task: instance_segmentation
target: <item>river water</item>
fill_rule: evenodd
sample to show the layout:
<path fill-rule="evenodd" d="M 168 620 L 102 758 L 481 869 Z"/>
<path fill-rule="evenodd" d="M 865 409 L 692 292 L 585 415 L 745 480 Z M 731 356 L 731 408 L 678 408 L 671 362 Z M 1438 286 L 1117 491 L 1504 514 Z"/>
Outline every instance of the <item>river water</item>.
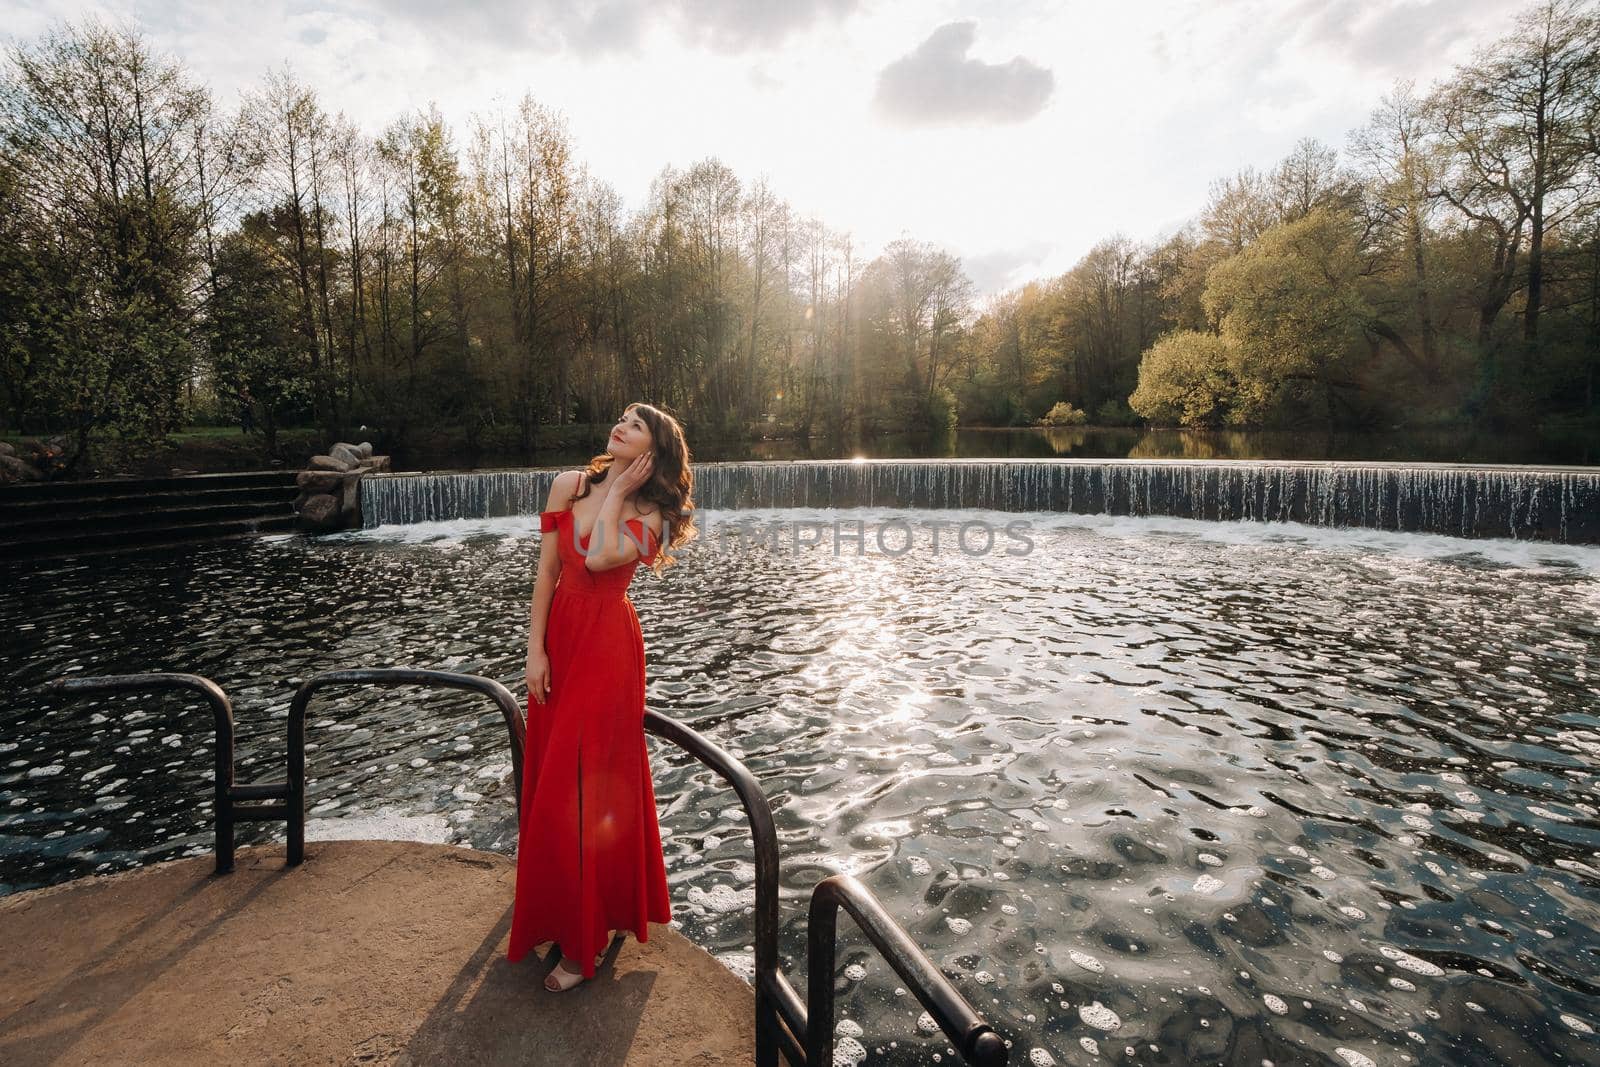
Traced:
<path fill-rule="evenodd" d="M 774 805 L 784 876 L 781 956 L 803 990 L 805 901 L 816 879 L 839 870 L 857 875 L 1012 1046 L 1012 1063 L 1528 1064 L 1597 1062 L 1600 1024 L 1600 548 L 1265 524 L 1000 511 L 889 510 L 706 512 L 703 536 L 661 580 L 641 569 L 631 590 L 646 637 L 650 707 L 686 722 L 747 762 Z M 30 566 L 5 575 L 6 699 L 0 713 L 0 892 L 209 851 L 210 713 L 152 693 L 51 706 L 15 691 L 63 673 L 196 672 L 219 682 L 235 700 L 241 782 L 278 776 L 292 687 L 316 672 L 346 666 L 424 666 L 496 677 L 521 697 L 528 603 L 537 550 L 536 520 L 529 516 L 380 527 L 311 540 L 272 538 Z M 516 840 L 505 733 L 495 709 L 465 694 L 389 689 L 328 691 L 310 707 L 310 835 L 405 835 L 510 852 Z M 708 770 L 654 737 L 649 741 L 675 918 L 685 934 L 749 976 L 753 857 L 740 807 Z M 952 1051 L 846 918 L 841 921 L 841 1053 L 846 1063 L 951 1063 Z M 729 540 L 732 519 L 773 524 L 862 520 L 865 542 L 803 539 Z M 985 555 L 931 539 L 936 522 L 990 522 L 997 541 Z M 1027 544 L 1002 530 L 1021 519 Z M 242 843 L 274 835 L 248 826 Z"/>

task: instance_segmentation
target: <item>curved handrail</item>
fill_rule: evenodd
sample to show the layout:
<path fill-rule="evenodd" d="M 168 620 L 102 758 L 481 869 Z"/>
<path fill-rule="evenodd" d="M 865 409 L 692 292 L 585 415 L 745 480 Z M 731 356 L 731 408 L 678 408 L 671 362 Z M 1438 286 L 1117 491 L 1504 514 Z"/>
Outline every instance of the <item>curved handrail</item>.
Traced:
<path fill-rule="evenodd" d="M 139 673 L 137 674 L 85 677 L 60 677 L 34 687 L 30 691 L 42 696 L 70 696 L 144 690 L 180 689 L 198 693 L 210 704 L 214 716 L 216 739 L 214 775 L 214 795 L 216 872 L 222 874 L 232 870 L 234 861 L 234 823 L 231 791 L 234 784 L 234 722 L 230 700 L 220 686 L 203 676 L 187 673 Z"/>
<path fill-rule="evenodd" d="M 808 1006 L 813 1016 L 820 1016 L 808 1030 L 806 1064 L 832 1064 L 834 1059 L 834 978 L 837 912 L 843 907 L 918 998 L 967 1062 L 993 1067 L 1007 1063 L 1008 1051 L 1001 1036 L 988 1025 L 886 911 L 873 893 L 850 874 L 839 873 L 823 879 L 813 889 L 808 916 Z"/>
<path fill-rule="evenodd" d="M 305 735 L 305 717 L 310 700 L 317 690 L 333 685 L 418 685 L 454 688 L 483 693 L 495 701 L 501 712 L 511 737 L 513 780 L 517 811 L 520 815 L 526 725 L 516 699 L 501 682 L 479 676 L 421 668 L 354 668 L 323 671 L 300 684 L 291 703 L 288 726 L 288 771 L 291 793 L 291 815 L 288 832 L 288 865 L 299 865 L 304 859 Z"/>
<path fill-rule="evenodd" d="M 648 708 L 643 718 L 644 730 L 677 745 L 721 776 L 734 789 L 748 817 L 755 854 L 756 901 L 754 911 L 754 934 L 757 1005 L 757 1063 L 766 1067 L 776 1064 L 775 1024 L 778 1005 L 759 980 L 762 975 L 781 974 L 777 957 L 779 864 L 775 829 L 768 799 L 748 767 L 692 728 Z"/>

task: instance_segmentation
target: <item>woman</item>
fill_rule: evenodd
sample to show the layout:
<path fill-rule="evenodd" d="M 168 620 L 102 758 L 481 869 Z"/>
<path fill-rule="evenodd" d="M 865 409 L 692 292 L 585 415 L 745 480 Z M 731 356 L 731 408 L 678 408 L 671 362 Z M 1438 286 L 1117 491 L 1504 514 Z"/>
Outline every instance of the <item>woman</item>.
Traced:
<path fill-rule="evenodd" d="M 555 540 L 542 539 L 533 594 L 527 664 L 529 698 L 515 900 L 508 959 L 517 963 L 535 945 L 557 940 L 563 959 L 545 978 L 546 989 L 564 991 L 591 977 L 613 931 L 631 929 L 640 942 L 648 941 L 648 923 L 669 923 L 671 913 L 644 730 L 645 654 L 638 618 L 626 592 L 640 560 L 658 575 L 674 560 L 665 552 L 693 538 L 690 455 L 679 422 L 651 405 L 633 403 L 614 427 L 606 452 L 594 457 L 585 470 L 564 472 L 555 479 L 539 528 Z"/>

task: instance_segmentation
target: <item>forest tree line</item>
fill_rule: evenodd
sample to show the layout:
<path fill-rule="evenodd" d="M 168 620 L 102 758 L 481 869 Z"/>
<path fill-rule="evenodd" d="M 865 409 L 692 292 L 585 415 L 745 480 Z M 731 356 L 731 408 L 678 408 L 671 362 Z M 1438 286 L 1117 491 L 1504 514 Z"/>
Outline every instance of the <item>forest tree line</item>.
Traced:
<path fill-rule="evenodd" d="M 1200 426 L 1386 426 L 1462 422 L 1511 427 L 1564 418 L 1593 426 L 1600 318 L 1600 26 L 1593 0 L 1545 0 L 1428 91 L 1400 81 L 1340 150 L 1305 138 L 1276 167 L 1217 180 L 1198 219 L 1157 244 L 1111 236 L 1064 274 L 980 301 L 958 258 L 906 235 L 866 260 L 851 239 L 713 159 L 660 171 L 637 211 L 581 164 L 563 117 L 529 97 L 454 128 L 434 109 L 400 116 L 373 138 L 285 70 L 271 72 L 231 109 L 137 31 L 88 19 L 9 47 L 0 81 L 0 416 L 11 430 L 70 433 L 80 450 L 105 435 L 138 449 L 159 442 L 208 404 L 226 417 L 246 389 L 270 443 L 280 425 L 381 426 L 391 445 L 441 425 L 458 428 L 469 447 L 490 438 L 533 451 L 543 425 L 609 420 L 633 398 L 667 406 L 699 437 L 738 435 L 771 415 L 784 431 L 844 440 L 888 430 L 1031 424 L 1061 404 L 1095 422 Z"/>

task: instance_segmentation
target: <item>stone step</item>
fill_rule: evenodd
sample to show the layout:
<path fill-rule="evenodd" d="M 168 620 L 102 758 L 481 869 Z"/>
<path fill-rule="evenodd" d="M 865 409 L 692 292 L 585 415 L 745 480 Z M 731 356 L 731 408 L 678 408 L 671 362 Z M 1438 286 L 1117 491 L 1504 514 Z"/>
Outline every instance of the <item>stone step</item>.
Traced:
<path fill-rule="evenodd" d="M 267 533 L 289 532 L 299 528 L 293 505 L 299 491 L 293 469 L 148 478 L 119 478 L 13 485 L 0 488 L 0 560 L 38 560 L 136 550 Z"/>
<path fill-rule="evenodd" d="M 0 540 L 0 561 L 27 561 L 133 551 L 262 534 L 293 532 L 298 528 L 298 517 L 291 512 L 225 521 L 213 521 L 153 526 L 144 528 L 101 530 L 78 533 L 62 531 L 49 538 L 15 542 Z"/>
<path fill-rule="evenodd" d="M 0 490 L 0 538 L 4 538 L 6 530 L 42 522 L 51 523 L 67 520 L 78 522 L 120 521 L 129 517 L 150 513 L 159 513 L 194 507 L 251 506 L 263 511 L 275 510 L 278 505 L 291 503 L 298 490 L 291 484 L 259 487 L 206 489 L 199 491 L 160 491 L 139 497 L 116 495 L 27 500 L 19 501 L 10 499 Z"/>
<path fill-rule="evenodd" d="M 276 486 L 294 487 L 298 470 L 277 470 L 172 476 L 160 478 L 114 478 L 34 483 L 18 483 L 0 487 L 0 503 L 23 503 L 51 500 L 109 497 L 135 497 L 164 492 L 194 492 L 222 489 L 266 488 Z"/>

